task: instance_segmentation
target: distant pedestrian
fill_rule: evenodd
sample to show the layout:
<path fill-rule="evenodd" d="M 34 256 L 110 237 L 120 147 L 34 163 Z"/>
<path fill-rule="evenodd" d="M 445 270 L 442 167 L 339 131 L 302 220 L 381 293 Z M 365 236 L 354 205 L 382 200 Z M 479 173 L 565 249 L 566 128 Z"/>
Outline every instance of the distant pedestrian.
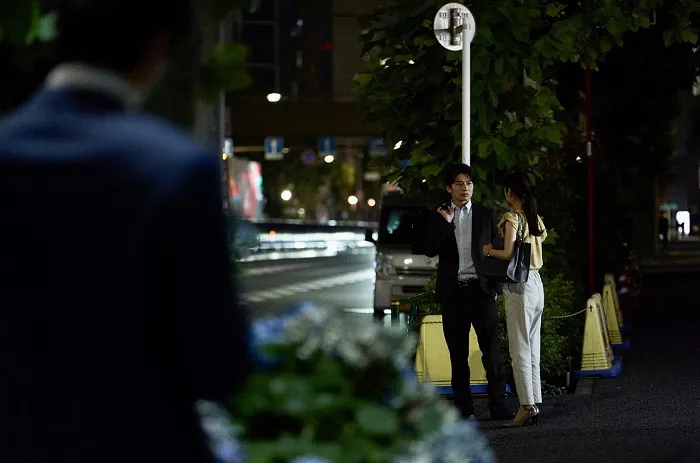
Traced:
<path fill-rule="evenodd" d="M 659 235 L 661 240 L 661 246 L 664 251 L 667 248 L 668 244 L 669 222 L 669 220 L 666 212 L 662 212 L 661 216 L 658 222 Z"/>

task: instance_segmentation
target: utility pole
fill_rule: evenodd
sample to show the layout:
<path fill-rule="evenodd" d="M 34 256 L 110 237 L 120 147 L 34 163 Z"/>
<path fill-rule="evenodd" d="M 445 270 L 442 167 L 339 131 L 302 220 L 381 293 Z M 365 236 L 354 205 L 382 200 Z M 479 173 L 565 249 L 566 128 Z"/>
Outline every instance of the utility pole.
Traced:
<path fill-rule="evenodd" d="M 592 86 L 592 79 L 591 70 L 588 65 L 585 70 L 585 103 L 586 115 L 585 119 L 587 166 L 587 201 L 588 223 L 588 274 L 589 292 L 592 294 L 596 292 L 594 258 L 595 257 L 594 246 L 594 166 L 592 154 L 592 104 L 591 100 Z M 590 11 L 590 0 L 585 0 L 585 5 L 586 11 Z"/>
<path fill-rule="evenodd" d="M 226 166 L 230 159 L 222 160 L 226 134 L 227 122 L 226 99 L 224 92 L 220 92 L 214 103 L 207 103 L 197 99 L 195 110 L 195 136 L 208 146 L 219 159 L 223 206 L 227 210 L 230 202 L 227 183 L 228 173 Z M 202 27 L 200 47 L 201 59 L 206 59 L 218 44 L 227 42 L 230 28 L 230 18 L 226 17 L 219 22 L 209 21 Z"/>

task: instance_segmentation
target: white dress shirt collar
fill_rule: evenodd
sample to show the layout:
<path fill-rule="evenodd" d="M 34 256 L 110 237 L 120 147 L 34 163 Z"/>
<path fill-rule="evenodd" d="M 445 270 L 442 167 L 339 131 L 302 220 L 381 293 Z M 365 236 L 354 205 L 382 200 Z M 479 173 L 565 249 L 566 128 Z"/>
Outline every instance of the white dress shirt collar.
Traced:
<path fill-rule="evenodd" d="M 470 213 L 472 208 L 472 202 L 470 199 L 465 206 L 463 207 L 465 208 L 461 208 L 454 203 L 454 201 L 452 201 L 452 206 L 455 210 L 456 209 L 462 210 L 466 208 L 467 212 Z"/>
<path fill-rule="evenodd" d="M 124 104 L 126 110 L 135 111 L 141 108 L 144 97 L 144 93 L 124 78 L 110 71 L 79 63 L 65 63 L 57 66 L 48 74 L 45 83 L 45 88 L 52 90 L 71 89 L 88 90 L 114 97 Z"/>

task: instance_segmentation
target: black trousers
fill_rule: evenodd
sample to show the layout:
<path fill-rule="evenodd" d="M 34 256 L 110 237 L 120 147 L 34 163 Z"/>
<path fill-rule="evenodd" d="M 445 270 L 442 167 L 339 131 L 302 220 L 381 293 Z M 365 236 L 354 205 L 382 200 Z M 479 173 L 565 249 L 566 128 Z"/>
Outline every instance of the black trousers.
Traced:
<path fill-rule="evenodd" d="M 502 406 L 505 399 L 506 375 L 501 355 L 499 337 L 499 322 L 495 298 L 485 293 L 477 280 L 471 280 L 467 286 L 460 286 L 454 296 L 446 303 L 442 304 L 443 330 L 450 355 L 452 372 L 452 385 L 455 405 L 464 416 L 474 414 L 470 385 L 470 370 L 468 361 L 469 351 L 469 332 L 472 324 L 478 340 L 488 384 L 489 408 Z"/>

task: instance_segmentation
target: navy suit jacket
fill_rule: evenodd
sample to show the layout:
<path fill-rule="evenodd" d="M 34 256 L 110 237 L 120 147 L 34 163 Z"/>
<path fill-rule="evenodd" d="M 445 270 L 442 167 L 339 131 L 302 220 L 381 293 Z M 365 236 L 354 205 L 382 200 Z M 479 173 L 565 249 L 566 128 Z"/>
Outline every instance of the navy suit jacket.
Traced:
<path fill-rule="evenodd" d="M 223 400 L 231 395 L 248 368 L 246 324 L 233 296 L 225 220 L 222 212 L 218 154 L 205 150 L 185 133 L 153 116 L 125 112 L 117 101 L 99 93 L 71 90 L 39 91 L 21 108 L 0 121 L 0 462 L 211 461 L 193 406 L 198 399 Z"/>
<path fill-rule="evenodd" d="M 435 293 L 435 300 L 443 305 L 452 299 L 458 286 L 459 255 L 455 233 L 455 223 L 449 223 L 435 210 L 425 210 L 416 219 L 414 225 L 413 254 L 422 254 L 432 257 L 439 256 Z M 480 274 L 481 263 L 484 259 L 483 246 L 489 243 L 497 243 L 500 238 L 497 227 L 497 218 L 492 210 L 477 203 L 472 202 L 472 212 L 473 216 L 471 253 L 480 284 L 486 294 L 494 296 L 502 291 L 502 285 Z"/>

